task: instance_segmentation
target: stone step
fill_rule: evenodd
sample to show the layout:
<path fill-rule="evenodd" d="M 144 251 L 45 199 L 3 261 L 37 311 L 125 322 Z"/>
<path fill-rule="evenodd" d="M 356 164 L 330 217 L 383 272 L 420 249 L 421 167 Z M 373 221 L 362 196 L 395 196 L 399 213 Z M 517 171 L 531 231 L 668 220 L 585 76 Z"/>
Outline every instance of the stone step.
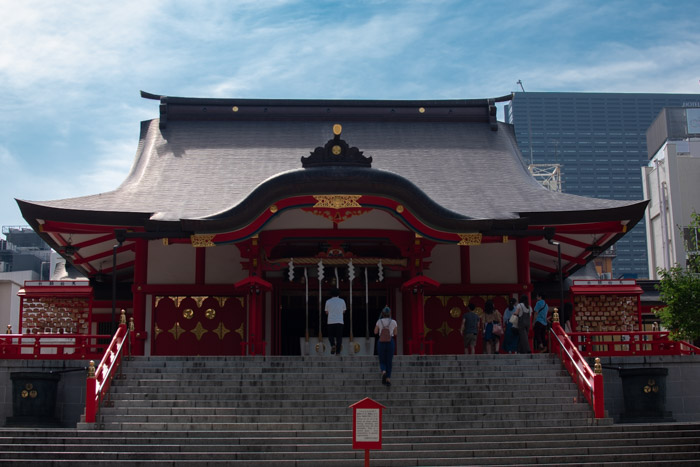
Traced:
<path fill-rule="evenodd" d="M 602 448 L 589 447 L 548 449 L 546 453 L 536 453 L 529 449 L 500 450 L 491 457 L 482 450 L 464 449 L 445 447 L 434 450 L 384 450 L 372 452 L 373 465 L 385 465 L 387 461 L 391 465 L 465 465 L 454 463 L 467 461 L 471 465 L 514 465 L 549 464 L 562 465 L 574 463 L 579 466 L 584 462 L 595 462 L 599 465 L 608 465 L 613 462 L 648 462 L 657 460 L 661 454 L 667 460 L 698 460 L 700 451 L 697 447 L 687 447 L 655 445 L 638 446 L 632 451 L 620 453 L 621 447 L 613 446 Z M 363 457 L 363 452 L 354 451 L 347 444 L 336 446 L 332 450 L 328 445 L 324 451 L 304 450 L 304 446 L 292 446 L 290 450 L 268 451 L 259 449 L 247 452 L 198 450 L 187 451 L 177 450 L 179 446 L 166 446 L 164 451 L 151 450 L 123 452 L 99 452 L 100 459 L 109 459 L 126 463 L 137 462 L 165 461 L 176 463 L 197 461 L 201 463 L 220 462 L 280 462 L 291 459 L 304 463 L 308 461 L 352 461 L 355 466 Z M 84 461 L 96 458 L 93 452 L 49 450 L 35 452 L 12 451 L 0 453 L 0 459 L 26 460 L 51 462 L 60 457 L 73 461 Z M 415 464 L 415 459 L 419 459 L 421 463 Z"/>

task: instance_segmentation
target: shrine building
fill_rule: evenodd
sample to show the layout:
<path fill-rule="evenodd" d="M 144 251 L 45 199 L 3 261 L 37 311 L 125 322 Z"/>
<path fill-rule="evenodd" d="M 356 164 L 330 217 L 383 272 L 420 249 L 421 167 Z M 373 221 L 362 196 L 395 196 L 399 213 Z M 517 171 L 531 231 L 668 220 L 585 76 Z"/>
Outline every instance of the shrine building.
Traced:
<path fill-rule="evenodd" d="M 115 310 L 125 309 L 135 326 L 137 355 L 277 355 L 328 354 L 323 304 L 336 286 L 347 303 L 343 355 L 372 353 L 373 324 L 386 304 L 399 323 L 398 353 L 462 353 L 461 316 L 470 301 L 480 309 L 489 298 L 502 313 L 508 300 L 558 281 L 559 268 L 566 278 L 616 242 L 642 219 L 647 202 L 597 199 L 549 191 L 531 177 L 516 144 L 513 126 L 496 120 L 496 102 L 510 100 L 510 96 L 494 99 L 395 101 L 345 100 L 283 100 L 180 98 L 141 93 L 144 98 L 159 101 L 159 118 L 142 122 L 135 158 L 128 177 L 114 191 L 52 201 L 17 201 L 24 217 L 46 242 L 89 279 L 70 288 L 54 282 L 26 287 L 20 314 L 20 333 L 105 333 L 116 320 Z"/>

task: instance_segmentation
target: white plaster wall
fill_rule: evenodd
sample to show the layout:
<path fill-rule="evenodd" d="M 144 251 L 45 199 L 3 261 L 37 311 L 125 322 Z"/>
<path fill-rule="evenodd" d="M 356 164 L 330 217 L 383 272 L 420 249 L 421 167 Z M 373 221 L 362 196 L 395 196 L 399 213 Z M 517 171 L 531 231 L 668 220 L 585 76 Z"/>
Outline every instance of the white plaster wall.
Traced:
<path fill-rule="evenodd" d="M 399 230 L 407 230 L 406 226 L 388 212 L 374 209 L 374 210 L 358 216 L 354 216 L 340 223 L 338 229 L 376 229 Z"/>
<path fill-rule="evenodd" d="M 263 230 L 307 229 L 328 229 L 333 227 L 333 222 L 330 220 L 299 209 L 290 209 L 279 213 L 271 220 L 266 224 Z"/>
<path fill-rule="evenodd" d="M 228 244 L 205 248 L 205 284 L 233 284 L 248 277 L 247 271 L 244 271 L 241 264 L 241 257 L 239 248 L 232 244 Z"/>
<path fill-rule="evenodd" d="M 163 245 L 162 241 L 149 241 L 149 250 L 147 282 L 150 284 L 193 284 L 195 280 L 195 248 L 188 244 L 181 244 Z"/>
<path fill-rule="evenodd" d="M 300 209 L 292 209 L 278 214 L 271 221 L 267 223 L 263 230 L 304 229 L 332 229 L 334 224 L 330 219 L 304 211 Z M 338 229 L 378 229 L 407 230 L 406 226 L 393 216 L 385 211 L 375 209 L 363 214 L 353 216 L 338 224 Z"/>
<path fill-rule="evenodd" d="M 424 274 L 428 277 L 437 281 L 442 284 L 457 284 L 461 283 L 460 246 L 454 245 L 435 245 L 428 260 L 432 263 L 429 269 L 425 270 Z"/>
<path fill-rule="evenodd" d="M 509 241 L 505 243 L 488 243 L 470 247 L 470 269 L 471 283 L 476 284 L 512 284 L 517 283 L 516 241 Z"/>

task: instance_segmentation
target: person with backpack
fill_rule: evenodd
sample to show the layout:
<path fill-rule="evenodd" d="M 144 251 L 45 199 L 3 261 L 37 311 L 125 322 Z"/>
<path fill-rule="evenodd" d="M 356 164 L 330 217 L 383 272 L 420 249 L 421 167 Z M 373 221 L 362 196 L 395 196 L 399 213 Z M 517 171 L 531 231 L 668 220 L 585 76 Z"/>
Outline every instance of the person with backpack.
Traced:
<path fill-rule="evenodd" d="M 382 377 L 382 383 L 388 387 L 391 387 L 392 362 L 395 349 L 395 345 L 393 337 L 397 335 L 398 324 L 395 320 L 391 318 L 391 309 L 387 306 L 381 311 L 381 316 L 375 326 L 374 333 L 379 335 L 378 342 L 378 355 Z"/>

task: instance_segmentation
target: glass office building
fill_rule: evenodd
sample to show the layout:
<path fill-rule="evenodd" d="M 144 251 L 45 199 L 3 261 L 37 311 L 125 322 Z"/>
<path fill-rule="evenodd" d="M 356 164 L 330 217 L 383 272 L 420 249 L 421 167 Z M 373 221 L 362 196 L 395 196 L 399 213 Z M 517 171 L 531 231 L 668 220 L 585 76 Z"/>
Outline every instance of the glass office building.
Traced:
<path fill-rule="evenodd" d="M 647 165 L 646 131 L 663 107 L 700 107 L 700 94 L 583 93 L 517 92 L 505 109 L 505 121 L 513 124 L 519 147 L 527 164 L 561 164 L 562 191 L 573 194 L 611 199 L 632 200 L 643 199 L 641 172 L 640 167 Z M 613 262 L 613 273 L 616 278 L 622 276 L 648 278 L 648 269 L 645 226 L 641 221 L 616 244 L 616 256 Z"/>

